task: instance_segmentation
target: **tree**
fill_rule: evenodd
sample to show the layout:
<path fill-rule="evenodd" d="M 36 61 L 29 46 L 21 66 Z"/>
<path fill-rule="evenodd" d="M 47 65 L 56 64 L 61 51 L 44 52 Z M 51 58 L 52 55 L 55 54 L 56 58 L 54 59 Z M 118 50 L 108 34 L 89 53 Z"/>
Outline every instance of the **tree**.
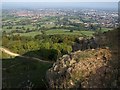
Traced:
<path fill-rule="evenodd" d="M 6 31 L 4 31 L 3 30 L 2 35 L 6 35 Z"/>
<path fill-rule="evenodd" d="M 41 30 L 42 35 L 43 34 L 46 34 L 45 30 Z"/>
<path fill-rule="evenodd" d="M 50 49 L 49 56 L 47 57 L 51 60 L 52 60 L 56 61 L 58 57 L 58 55 L 59 55 L 57 50 L 53 49 Z"/>
<path fill-rule="evenodd" d="M 26 27 L 22 26 L 22 29 L 25 30 L 25 28 Z"/>
<path fill-rule="evenodd" d="M 70 30 L 70 32 L 73 32 L 73 30 Z"/>

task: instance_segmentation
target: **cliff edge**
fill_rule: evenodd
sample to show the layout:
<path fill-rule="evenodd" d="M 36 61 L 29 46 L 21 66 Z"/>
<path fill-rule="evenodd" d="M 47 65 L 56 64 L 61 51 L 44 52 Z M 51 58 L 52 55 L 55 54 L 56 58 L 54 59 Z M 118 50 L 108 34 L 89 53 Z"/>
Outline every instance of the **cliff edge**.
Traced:
<path fill-rule="evenodd" d="M 69 88 L 120 88 L 119 86 L 120 86 L 120 65 L 119 56 L 117 44 L 118 44 L 118 31 L 119 29 L 115 30 L 117 31 L 109 31 L 108 33 L 104 33 L 104 34 L 106 37 L 106 46 L 110 46 L 105 48 L 90 49 L 82 51 L 79 51 L 81 50 L 68 54 L 70 55 L 65 55 L 58 60 L 53 64 L 52 68 L 49 69 L 46 74 L 46 78 L 48 82 L 50 88 L 60 88 L 64 89 Z M 114 37 L 110 37 L 111 34 Z M 110 43 L 113 42 L 115 43 Z M 116 43 L 115 41 L 116 39 Z"/>

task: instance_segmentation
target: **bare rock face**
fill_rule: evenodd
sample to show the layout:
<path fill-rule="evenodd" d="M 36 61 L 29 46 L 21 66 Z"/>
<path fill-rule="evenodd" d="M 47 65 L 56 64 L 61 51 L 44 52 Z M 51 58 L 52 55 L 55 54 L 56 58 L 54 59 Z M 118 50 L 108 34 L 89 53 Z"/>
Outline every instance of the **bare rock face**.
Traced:
<path fill-rule="evenodd" d="M 46 76 L 50 88 L 60 88 L 64 89 L 69 88 L 104 88 L 109 87 L 109 81 L 111 80 L 112 74 L 110 65 L 109 67 L 109 63 L 111 60 L 111 53 L 109 49 L 94 49 L 92 50 L 79 51 L 69 54 L 70 55 L 65 55 L 57 60 L 58 61 L 54 63 L 52 68 L 51 68 L 47 71 Z"/>

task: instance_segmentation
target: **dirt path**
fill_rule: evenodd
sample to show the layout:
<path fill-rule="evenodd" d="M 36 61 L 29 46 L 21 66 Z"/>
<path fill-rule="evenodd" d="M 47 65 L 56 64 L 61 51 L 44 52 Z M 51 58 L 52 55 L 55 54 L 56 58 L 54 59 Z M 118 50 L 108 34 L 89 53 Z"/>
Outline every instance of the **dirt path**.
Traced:
<path fill-rule="evenodd" d="M 19 55 L 21 54 L 14 53 L 5 48 L 1 47 L 0 46 L 0 51 L 4 52 L 5 53 L 10 55 L 11 56 L 15 56 L 16 58 L 16 56 L 24 58 L 31 60 L 35 60 L 46 63 L 53 63 L 53 62 L 42 60 L 38 58 L 26 56 Z"/>
<path fill-rule="evenodd" d="M 19 54 L 17 54 L 10 51 L 4 48 L 0 47 L 0 51 L 4 51 L 3 52 L 10 55 L 11 56 L 22 56 Z"/>

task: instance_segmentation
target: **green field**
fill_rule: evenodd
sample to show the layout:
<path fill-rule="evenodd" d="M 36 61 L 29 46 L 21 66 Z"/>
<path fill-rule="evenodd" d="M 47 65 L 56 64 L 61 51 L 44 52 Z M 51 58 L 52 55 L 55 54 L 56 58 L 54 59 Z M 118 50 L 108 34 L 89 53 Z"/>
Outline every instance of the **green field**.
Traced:
<path fill-rule="evenodd" d="M 113 29 L 109 28 L 102 28 L 101 30 L 102 32 L 106 32 Z"/>
<path fill-rule="evenodd" d="M 0 59 L 5 59 L 3 58 L 7 59 L 14 58 L 14 56 L 11 56 L 3 52 L 0 52 Z"/>
<path fill-rule="evenodd" d="M 23 33 L 14 33 L 14 35 L 20 34 L 22 36 L 32 36 L 33 37 L 39 34 L 41 34 L 41 32 L 39 31 L 33 31 L 35 32 Z"/>
<path fill-rule="evenodd" d="M 45 34 L 48 35 L 62 34 L 69 35 L 81 35 L 92 36 L 94 32 L 92 31 L 76 31 L 70 32 L 70 30 L 62 29 L 53 29 L 45 31 Z M 21 36 L 30 36 L 34 37 L 35 35 L 42 34 L 41 31 L 33 31 L 35 32 L 23 33 L 19 33 Z M 18 33 L 14 33 L 15 35 L 18 34 Z"/>
<path fill-rule="evenodd" d="M 55 29 L 46 31 L 46 34 L 51 35 L 57 34 L 61 34 L 74 35 L 82 35 L 83 34 L 89 36 L 93 36 L 91 35 L 95 32 L 91 31 L 76 31 L 70 32 L 70 30 L 62 29 L 58 29 L 54 30 Z"/>

